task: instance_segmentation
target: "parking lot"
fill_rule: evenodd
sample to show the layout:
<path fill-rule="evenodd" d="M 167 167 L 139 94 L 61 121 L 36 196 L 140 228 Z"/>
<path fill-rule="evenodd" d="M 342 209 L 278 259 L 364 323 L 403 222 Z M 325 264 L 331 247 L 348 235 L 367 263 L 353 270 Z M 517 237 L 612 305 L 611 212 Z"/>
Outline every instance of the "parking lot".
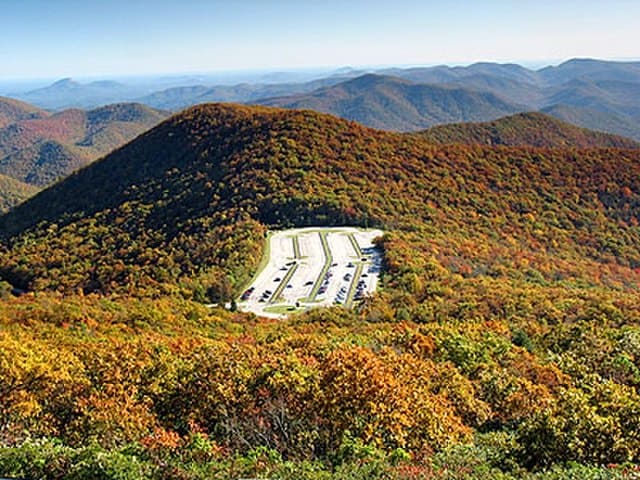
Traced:
<path fill-rule="evenodd" d="M 380 250 L 372 244 L 373 240 L 384 233 L 379 230 L 370 230 L 348 227 L 325 228 L 313 227 L 272 232 L 268 240 L 267 254 L 269 258 L 262 271 L 258 273 L 251 285 L 245 290 L 238 301 L 238 308 L 242 311 L 252 312 L 258 315 L 274 318 L 281 318 L 289 314 L 313 308 L 337 304 L 350 308 L 374 291 L 378 284 L 382 258 Z"/>

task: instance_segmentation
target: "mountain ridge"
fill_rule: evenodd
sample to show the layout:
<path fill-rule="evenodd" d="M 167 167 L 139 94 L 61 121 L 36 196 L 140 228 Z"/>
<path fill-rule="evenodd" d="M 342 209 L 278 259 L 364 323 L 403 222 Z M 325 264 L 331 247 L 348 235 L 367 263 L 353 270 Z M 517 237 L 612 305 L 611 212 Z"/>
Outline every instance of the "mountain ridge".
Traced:
<path fill-rule="evenodd" d="M 330 87 L 326 87 L 311 93 L 287 97 L 259 100 L 257 104 L 288 108 L 311 109 L 353 120 L 378 129 L 406 131 L 421 129 L 437 124 L 499 117 L 522 110 L 523 107 L 503 101 L 491 93 L 481 93 L 445 85 L 421 85 L 400 78 L 371 74 L 367 74 Z"/>
<path fill-rule="evenodd" d="M 108 80 L 101 80 L 85 83 L 81 83 L 71 78 L 63 78 L 47 86 L 14 95 L 21 100 L 48 109 L 56 110 L 74 108 L 94 108 L 98 106 L 114 103 L 130 102 L 141 93 L 139 88 L 130 87 L 119 82 Z"/>
<path fill-rule="evenodd" d="M 166 117 L 167 113 L 139 104 L 114 104 L 87 111 L 76 109 L 70 109 L 45 116 L 20 120 L 0 129 L 0 173 L 37 186 L 44 186 L 107 153 L 130 140 L 145 130 L 157 124 Z"/>
<path fill-rule="evenodd" d="M 162 283 L 208 281 L 216 286 L 212 289 L 236 288 L 249 278 L 260 256 L 263 235 L 267 228 L 329 224 L 379 226 L 415 243 L 447 266 L 469 275 L 478 268 L 519 275 L 508 262 L 525 254 L 538 274 L 551 283 L 558 268 L 564 269 L 562 275 L 624 287 L 640 264 L 640 236 L 634 226 L 640 217 L 640 151 L 611 148 L 553 149 L 451 145 L 438 146 L 416 136 L 372 130 L 358 124 L 315 112 L 222 104 L 196 106 L 174 116 L 103 159 L 71 175 L 0 218 L 0 226 L 10 250 L 0 261 L 0 275 L 21 289 L 79 289 L 105 292 L 139 288 L 163 291 Z M 470 240 L 494 245 L 486 253 L 467 258 L 464 245 Z M 410 233 L 418 228 L 426 240 L 418 240 Z M 73 250 L 76 261 L 59 257 Z M 15 258 L 31 259 L 17 265 Z M 594 281 L 595 272 L 607 272 Z"/>
<path fill-rule="evenodd" d="M 59 95 L 45 90 L 42 98 L 32 98 L 33 102 L 44 101 L 43 106 L 57 109 L 72 106 L 92 107 L 118 101 L 140 101 L 157 108 L 177 110 L 199 103 L 218 101 L 246 103 L 260 103 L 264 100 L 278 98 L 282 103 L 297 102 L 298 98 L 285 98 L 313 92 L 323 87 L 332 86 L 364 74 L 392 75 L 416 83 L 459 88 L 472 91 L 474 95 L 491 93 L 499 98 L 500 102 L 519 106 L 518 111 L 536 110 L 549 112 L 560 111 L 558 118 L 567 120 L 571 117 L 582 127 L 623 135 L 640 141 L 640 105 L 637 100 L 640 81 L 640 63 L 587 59 L 571 59 L 560 64 L 535 70 L 515 64 L 480 62 L 465 66 L 446 66 L 370 69 L 338 69 L 316 78 L 302 75 L 275 74 L 243 78 L 234 83 L 206 83 L 207 76 L 199 76 L 171 79 L 159 79 L 146 85 L 142 83 L 121 86 L 110 81 L 101 81 L 83 84 L 70 80 L 63 80 Z M 342 113 L 347 119 L 356 116 L 377 128 L 400 130 L 418 130 L 429 127 L 433 122 L 486 121 L 499 117 L 487 104 L 482 109 L 490 114 L 483 117 L 465 118 L 458 114 L 446 119 L 441 113 L 427 124 L 419 119 L 410 106 L 395 106 L 399 111 L 387 118 L 370 97 L 363 105 L 357 105 Z M 314 99 L 316 104 L 325 104 L 321 111 L 329 111 L 326 105 L 331 99 Z M 382 94 L 377 101 L 397 103 Z M 76 90 L 63 89 L 65 84 L 76 84 Z M 334 106 L 329 113 L 340 113 L 340 108 Z M 586 114 L 584 109 L 593 110 L 593 119 Z M 77 88 L 86 90 L 81 96 Z M 169 84 L 169 88 L 157 88 Z"/>
<path fill-rule="evenodd" d="M 416 134 L 433 142 L 440 143 L 457 143 L 495 145 L 528 146 L 551 148 L 588 148 L 592 147 L 601 148 L 623 148 L 627 149 L 640 148 L 640 143 L 624 137 L 585 129 L 560 120 L 552 116 L 537 112 L 525 112 L 502 118 L 489 122 L 453 124 L 437 126 Z"/>
<path fill-rule="evenodd" d="M 362 75 L 327 88 L 323 88 L 307 93 L 246 101 L 253 103 L 292 108 L 309 108 L 355 120 L 376 128 L 404 131 L 419 130 L 436 124 L 469 121 L 488 121 L 518 111 L 541 111 L 552 113 L 559 110 L 559 118 L 566 120 L 572 116 L 579 126 L 626 136 L 640 141 L 640 78 L 640 64 L 594 61 L 566 63 L 548 70 L 532 71 L 516 65 L 484 63 L 475 64 L 465 67 L 451 67 L 443 66 L 403 69 L 388 69 Z M 448 103 L 449 112 L 429 112 L 424 105 L 421 113 L 418 103 L 407 101 L 410 94 L 396 91 L 403 85 L 405 89 L 411 88 L 402 81 L 408 81 L 425 91 L 455 88 L 465 92 L 465 100 L 470 110 L 465 113 L 455 101 Z M 368 75 L 374 75 L 388 83 L 387 91 L 376 90 Z M 585 109 L 593 110 L 595 114 L 591 119 L 583 113 Z M 437 111 L 437 99 L 431 98 L 432 106 Z M 360 91 L 355 91 L 351 86 L 361 83 Z M 457 103 L 463 103 L 459 91 Z M 502 115 L 496 113 L 496 109 L 502 109 Z M 480 103 L 477 96 L 485 96 Z"/>
<path fill-rule="evenodd" d="M 48 116 L 48 113 L 40 108 L 22 101 L 11 98 L 0 96 L 0 129 L 22 120 L 41 118 Z"/>

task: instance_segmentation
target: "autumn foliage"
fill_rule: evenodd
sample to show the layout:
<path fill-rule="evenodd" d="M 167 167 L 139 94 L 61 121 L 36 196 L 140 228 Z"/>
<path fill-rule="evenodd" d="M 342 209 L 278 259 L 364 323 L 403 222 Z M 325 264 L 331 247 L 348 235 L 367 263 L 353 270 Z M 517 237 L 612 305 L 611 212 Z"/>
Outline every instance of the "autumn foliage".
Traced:
<path fill-rule="evenodd" d="M 103 160 L 41 194 L 0 220 L 6 236 L 0 259 L 0 296 L 0 450 L 0 475 L 36 476 L 30 465 L 46 465 L 47 478 L 88 478 L 105 468 L 104 478 L 428 478 L 540 478 L 625 478 L 640 461 L 640 330 L 639 152 L 613 149 L 568 150 L 500 147 L 436 146 L 416 137 L 378 132 L 314 113 L 213 105 L 192 108 Z M 269 321 L 202 304 L 231 297 L 241 289 L 259 260 L 267 228 L 319 223 L 373 225 L 385 228 L 382 289 L 354 312 L 340 308 L 316 310 L 284 321 Z M 9 293 L 13 286 L 28 292 L 17 298 Z"/>

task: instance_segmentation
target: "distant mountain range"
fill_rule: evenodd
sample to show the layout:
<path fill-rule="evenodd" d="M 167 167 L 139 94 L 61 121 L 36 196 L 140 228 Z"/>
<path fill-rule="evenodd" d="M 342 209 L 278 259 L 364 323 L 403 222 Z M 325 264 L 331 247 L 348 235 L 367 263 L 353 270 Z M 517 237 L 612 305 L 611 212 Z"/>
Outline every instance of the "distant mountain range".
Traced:
<path fill-rule="evenodd" d="M 250 84 L 209 87 L 203 86 L 169 89 L 141 98 L 142 102 L 158 108 L 180 109 L 193 104 L 215 101 L 250 103 L 295 108 L 308 108 L 356 120 L 372 127 L 404 131 L 422 129 L 442 123 L 491 120 L 513 112 L 540 111 L 583 127 L 626 136 L 640 140 L 640 62 L 614 62 L 575 58 L 558 66 L 534 70 L 513 64 L 479 63 L 464 67 L 443 66 L 403 69 L 397 68 L 366 72 L 358 70 L 346 70 L 325 78 L 304 83 L 274 84 Z"/>
<path fill-rule="evenodd" d="M 337 74 L 325 78 L 299 83 L 255 84 L 244 83 L 230 86 L 226 85 L 210 86 L 201 85 L 176 87 L 156 92 L 138 99 L 139 102 L 158 108 L 173 110 L 179 110 L 196 104 L 214 102 L 250 103 L 265 98 L 312 92 L 317 89 L 334 85 L 352 78 L 353 72 L 348 72 L 344 74 Z"/>
<path fill-rule="evenodd" d="M 512 113 L 525 110 L 527 108 L 505 101 L 491 92 L 481 92 L 445 85 L 431 85 L 417 84 L 395 77 L 368 74 L 342 83 L 306 94 L 262 100 L 255 103 L 286 108 L 309 109 L 335 115 L 379 129 L 409 131 L 417 130 L 444 123 L 475 121 L 498 118 Z"/>
<path fill-rule="evenodd" d="M 527 146 L 554 148 L 622 148 L 635 149 L 640 148 L 640 143 L 634 141 L 625 137 L 598 132 L 575 126 L 548 115 L 537 112 L 527 112 L 505 117 L 491 122 L 450 124 L 437 126 L 416 134 L 434 143 L 450 143 L 486 145 Z"/>
<path fill-rule="evenodd" d="M 66 77 L 46 87 L 30 91 L 20 95 L 20 99 L 46 109 L 77 108 L 89 107 L 132 100 L 134 98 L 143 94 L 144 90 L 113 81 L 97 81 L 83 84 Z"/>
<path fill-rule="evenodd" d="M 10 93 L 5 89 L 2 94 L 52 110 L 71 108 L 89 109 L 114 103 L 131 102 L 145 103 L 160 108 L 182 109 L 186 106 L 207 101 L 245 101 L 250 98 L 260 98 L 310 91 L 330 83 L 335 83 L 362 73 L 349 68 L 334 70 L 324 69 L 315 71 L 255 73 L 226 73 L 195 75 L 178 75 L 122 79 L 117 81 L 105 80 L 83 82 L 70 78 L 65 78 L 35 89 L 31 86 L 22 91 L 14 85 Z"/>
<path fill-rule="evenodd" d="M 168 113 L 137 104 L 115 104 L 88 111 L 72 109 L 52 114 L 36 107 L 9 99 L 0 98 L 0 116 L 4 124 L 0 129 L 0 173 L 19 181 L 37 187 L 45 186 L 117 148 L 158 123 L 166 117 Z"/>
<path fill-rule="evenodd" d="M 299 94 L 260 100 L 254 103 L 292 108 L 308 108 L 356 120 L 373 127 L 390 130 L 409 131 L 450 122 L 491 120 L 508 113 L 530 111 L 541 111 L 584 127 L 625 136 L 640 140 L 640 62 L 630 63 L 608 62 L 589 60 L 572 60 L 559 66 L 533 71 L 520 66 L 484 63 L 463 67 L 441 67 L 383 70 L 384 75 L 368 75 L 303 95 Z"/>
<path fill-rule="evenodd" d="M 216 81 L 225 81 L 223 77 L 189 77 L 158 80 L 147 84 L 106 81 L 80 83 L 71 79 L 63 79 L 47 87 L 13 95 L 41 107 L 55 110 L 74 106 L 86 108 L 122 101 L 136 101 L 156 108 L 177 111 L 195 104 L 210 102 L 228 102 L 273 105 L 291 108 L 310 108 L 356 120 L 373 127 L 402 131 L 423 129 L 442 123 L 491 120 L 513 112 L 540 111 L 583 127 L 626 136 L 640 140 L 640 62 L 616 62 L 587 59 L 573 59 L 559 65 L 533 70 L 514 64 L 480 63 L 457 67 L 441 66 L 418 68 L 390 68 L 374 70 L 339 69 L 316 76 L 285 73 L 253 76 L 253 81 L 238 83 L 208 83 Z M 370 77 L 372 73 L 381 77 L 375 81 Z M 170 88 L 152 88 L 168 84 Z M 422 87 L 410 87 L 413 83 Z"/>

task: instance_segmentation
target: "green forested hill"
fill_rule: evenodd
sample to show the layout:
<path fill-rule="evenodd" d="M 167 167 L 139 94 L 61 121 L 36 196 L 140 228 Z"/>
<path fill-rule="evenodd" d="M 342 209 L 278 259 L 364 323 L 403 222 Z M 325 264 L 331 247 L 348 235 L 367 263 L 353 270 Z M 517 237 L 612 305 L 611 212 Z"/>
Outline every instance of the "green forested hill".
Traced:
<path fill-rule="evenodd" d="M 640 143 L 620 136 L 593 131 L 575 126 L 544 114 L 536 112 L 529 112 L 506 117 L 490 122 L 454 124 L 433 127 L 418 134 L 431 141 L 437 143 L 454 143 L 494 145 L 527 146 L 554 148 L 571 148 L 606 147 L 621 148 L 640 148 Z"/>
<path fill-rule="evenodd" d="M 77 172 L 1 217 L 0 295 L 0 474 L 15 477 L 93 478 L 106 469 L 105 478 L 179 478 L 192 479 L 261 477 L 308 479 L 624 478 L 640 464 L 640 295 L 640 150 L 609 148 L 548 148 L 434 144 L 414 134 L 385 133 L 315 112 L 214 104 L 194 107 L 171 118 L 105 158 Z M 202 302 L 229 300 L 254 271 L 268 228 L 320 224 L 375 225 L 384 228 L 382 289 L 355 310 L 321 309 L 279 322 L 202 306 Z M 18 298 L 8 294 L 12 286 L 27 292 Z"/>

